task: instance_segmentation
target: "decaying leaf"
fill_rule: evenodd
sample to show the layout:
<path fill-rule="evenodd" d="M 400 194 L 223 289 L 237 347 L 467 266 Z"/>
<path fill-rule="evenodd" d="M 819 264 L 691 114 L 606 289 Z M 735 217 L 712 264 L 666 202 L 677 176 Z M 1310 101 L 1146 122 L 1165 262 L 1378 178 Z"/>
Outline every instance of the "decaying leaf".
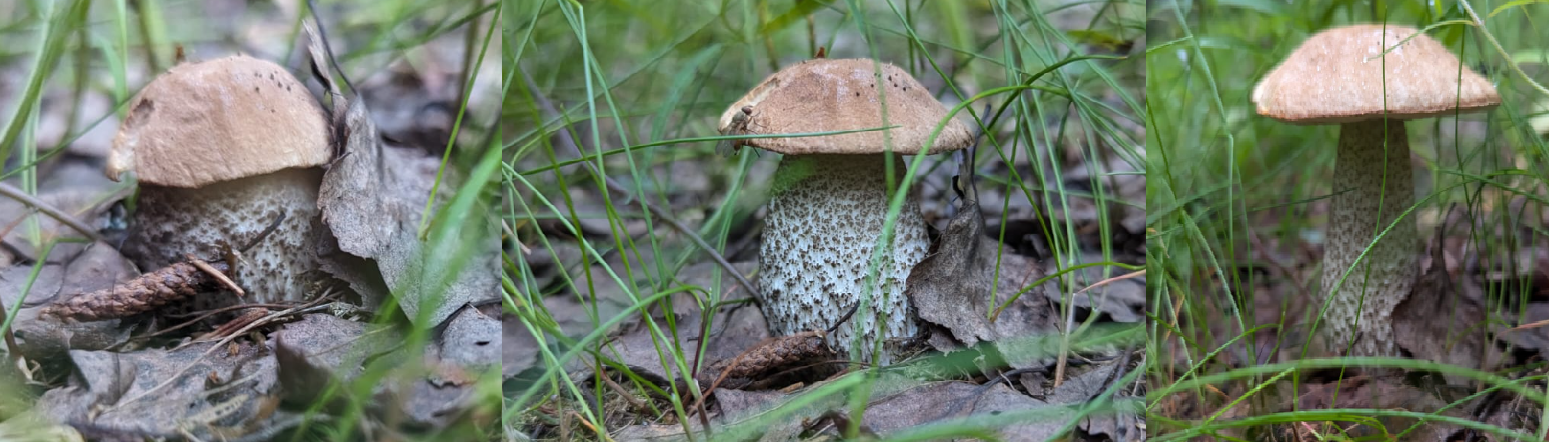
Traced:
<path fill-rule="evenodd" d="M 427 199 L 443 199 L 453 187 L 444 182 L 435 196 L 431 190 L 441 163 L 414 150 L 385 147 L 365 103 L 357 93 L 347 97 L 332 80 L 326 40 L 309 24 L 309 50 L 315 74 L 331 94 L 338 153 L 325 173 L 318 200 L 324 221 L 337 239 L 337 248 L 357 257 L 375 260 L 384 281 L 410 319 L 436 325 L 469 302 L 493 298 L 496 293 L 499 245 L 493 223 L 483 216 L 441 217 L 437 222 L 453 222 L 458 236 L 448 243 L 427 247 L 418 232 Z M 358 277 L 337 274 L 358 289 L 371 287 Z M 369 305 L 389 294 L 385 293 L 361 293 Z M 347 264 L 333 263 L 324 267 L 338 270 Z M 420 309 L 435 304 L 435 310 L 421 314 Z"/>
<path fill-rule="evenodd" d="M 335 131 L 338 153 L 325 174 L 318 198 L 318 205 L 323 214 L 323 219 L 333 233 L 341 250 L 363 258 L 376 258 L 393 238 L 399 225 L 401 213 L 391 212 L 383 196 L 385 185 L 384 157 L 378 133 L 365 104 L 358 96 L 346 98 L 331 82 L 329 87 L 333 102 Z M 314 65 L 322 55 L 316 53 L 317 45 L 312 45 Z"/>
<path fill-rule="evenodd" d="M 1503 353 L 1495 347 L 1484 309 L 1470 300 L 1456 294 L 1451 276 L 1447 271 L 1441 252 L 1440 241 L 1433 249 L 1432 266 L 1413 287 L 1408 297 L 1396 307 L 1393 313 L 1394 338 L 1398 345 L 1411 353 L 1415 358 L 1488 371 L 1505 360 Z M 1468 378 L 1447 374 L 1448 384 L 1465 385 Z M 1437 235 L 1439 240 L 1443 229 L 1438 229 Z"/>
<path fill-rule="evenodd" d="M 494 368 L 500 361 L 502 325 L 499 320 L 474 307 L 468 306 L 449 319 L 437 340 L 436 353 L 441 360 L 460 366 L 479 369 Z"/>
<path fill-rule="evenodd" d="M 70 217 L 83 228 L 100 230 L 112 223 L 112 209 L 117 201 L 128 195 L 130 189 L 125 185 L 108 180 L 101 172 L 101 167 L 84 161 L 66 161 L 40 164 L 37 168 L 38 184 L 32 198 Z M 39 213 L 29 205 L 12 197 L 0 196 L 0 245 L 0 268 L 16 262 L 39 259 L 42 245 L 53 239 L 83 238 L 89 236 L 60 222 L 55 217 Z M 71 260 L 92 243 L 76 241 L 55 241 L 47 259 L 50 263 L 63 263 Z M 36 220 L 39 237 L 44 242 L 34 243 L 28 219 Z M 21 192 L 20 180 L 14 178 L 6 181 L 13 192 Z"/>
<path fill-rule="evenodd" d="M 1114 322 L 1131 323 L 1143 320 L 1147 300 L 1145 295 L 1146 281 L 1145 277 L 1132 277 L 1110 281 L 1102 286 L 1087 288 L 1106 279 L 1119 276 L 1110 272 L 1105 274 L 1104 270 L 1111 270 L 1113 267 L 1088 267 L 1071 272 L 1076 285 L 1067 291 L 1058 290 L 1054 280 L 1045 285 L 1044 295 L 1052 302 L 1065 302 L 1062 293 L 1071 293 L 1069 302 L 1076 307 L 1093 309 L 1108 314 Z M 1093 263 L 1107 261 L 1101 255 L 1094 253 L 1080 253 L 1080 263 Z M 1054 260 L 1047 260 L 1045 264 L 1045 272 L 1052 273 L 1058 271 L 1059 263 Z"/>
<path fill-rule="evenodd" d="M 991 431 L 998 435 L 998 440 L 1011 441 L 1046 441 L 1057 435 L 1074 414 L 1072 410 L 1032 398 L 999 383 L 988 386 L 964 382 L 931 382 L 890 396 L 882 396 L 867 406 L 864 422 L 884 437 L 891 432 L 926 424 L 960 419 L 967 420 L 1006 413 L 1048 408 L 1048 413 L 1040 419 L 1023 419 L 996 426 Z"/>
<path fill-rule="evenodd" d="M 1308 392 L 1299 397 L 1298 408 L 1302 410 L 1342 409 L 1356 408 L 1392 409 L 1423 413 L 1432 413 L 1442 409 L 1441 414 L 1457 418 L 1466 418 L 1468 406 L 1443 409 L 1447 403 L 1430 394 L 1405 384 L 1398 379 L 1358 376 L 1333 383 L 1310 386 Z M 1402 440 L 1445 441 L 1462 428 L 1454 424 L 1439 422 L 1419 423 L 1418 429 L 1407 434 Z M 1393 435 L 1406 430 L 1418 423 L 1415 419 L 1403 417 L 1378 417 L 1378 421 Z M 1365 425 L 1355 425 L 1349 422 L 1338 422 L 1342 428 L 1349 428 L 1349 435 L 1355 438 L 1370 437 L 1380 434 L 1378 429 Z"/>
<path fill-rule="evenodd" d="M 713 326 L 706 337 L 704 359 L 699 365 L 706 367 L 715 362 L 732 358 L 769 337 L 767 324 L 758 308 L 751 304 L 731 304 L 714 311 Z M 662 363 L 662 356 L 671 357 L 670 342 L 658 342 L 651 336 L 650 329 L 642 324 L 623 324 L 618 334 L 604 350 L 608 356 L 623 364 L 637 367 L 663 379 L 680 379 L 686 377 L 676 373 L 661 372 L 662 367 L 674 365 Z M 679 311 L 675 312 L 679 333 L 668 335 L 677 339 L 677 344 L 686 350 L 685 354 L 695 354 L 700 344 L 698 331 L 704 326 L 692 296 L 682 293 L 674 296 L 673 304 Z M 686 285 L 710 286 L 710 273 L 717 267 L 711 263 L 701 263 L 682 269 L 677 278 Z M 544 300 L 557 319 L 567 319 L 560 311 L 553 310 L 555 306 L 581 312 L 579 306 L 564 307 L 569 303 L 560 297 Z M 748 291 L 739 289 L 725 296 L 724 303 L 748 298 Z M 753 268 L 753 263 L 737 263 L 738 270 L 746 272 Z M 593 293 L 596 297 L 608 299 L 623 294 Z M 569 324 L 585 326 L 585 316 L 574 319 L 581 320 Z M 662 324 L 661 312 L 656 312 L 658 324 Z M 612 303 L 598 302 L 598 306 L 606 306 Z"/>
<path fill-rule="evenodd" d="M 287 326 L 272 337 L 279 375 L 279 393 L 289 408 L 303 410 L 325 399 L 321 394 L 331 382 L 355 382 L 371 363 L 425 367 L 425 372 L 398 372 L 374 386 L 370 399 L 351 397 L 349 389 L 334 389 L 324 406 L 346 404 L 350 401 L 367 400 L 374 403 L 375 412 L 398 418 L 408 418 L 411 425 L 438 428 L 454 423 L 465 411 L 475 407 L 475 384 L 485 371 L 495 370 L 494 339 L 499 339 L 499 325 L 478 309 L 468 308 L 452 318 L 437 339 L 437 345 L 429 347 L 419 360 L 409 359 L 410 352 L 402 346 L 404 337 L 391 328 L 375 328 L 329 315 L 313 314 Z"/>
<path fill-rule="evenodd" d="M 272 334 L 270 340 L 275 353 L 279 387 L 277 392 L 285 404 L 296 409 L 304 409 L 318 403 L 329 382 L 350 380 L 357 377 L 366 358 L 392 348 L 391 341 L 400 337 L 389 330 L 377 330 L 373 339 L 365 341 L 359 339 L 367 333 L 366 325 L 329 315 L 310 314 Z M 343 400 L 348 391 L 343 389 L 335 391 L 334 401 Z"/>
<path fill-rule="evenodd" d="M 96 244 L 86 248 L 72 260 L 64 264 L 47 264 L 41 269 L 28 290 L 24 292 L 33 270 L 32 266 L 12 266 L 0 272 L 0 299 L 7 307 L 15 305 L 21 295 L 26 294 L 26 303 L 17 316 L 13 325 L 19 351 L 26 357 L 49 360 L 64 358 L 69 349 L 98 350 L 111 347 L 127 340 L 134 327 L 124 327 L 117 321 L 106 321 L 83 323 L 64 323 L 54 320 L 39 320 L 39 313 L 48 305 L 45 301 L 60 299 L 70 294 L 110 288 L 134 275 L 133 266 L 114 249 L 103 244 Z"/>
<path fill-rule="evenodd" d="M 168 438 L 184 433 L 205 439 L 240 437 L 264 425 L 267 395 L 275 386 L 274 361 L 258 346 L 239 344 L 210 351 L 214 342 L 186 346 L 176 350 L 147 349 L 131 353 L 74 350 L 69 353 L 79 375 L 72 377 L 68 386 L 47 391 L 36 405 L 53 418 L 77 428 L 100 432 Z"/>
<path fill-rule="evenodd" d="M 1042 276 L 1042 266 L 1035 261 L 1007 251 L 996 241 L 984 235 L 984 224 L 977 202 L 970 192 L 964 195 L 962 210 L 952 218 L 930 255 L 913 270 L 909 278 L 907 292 L 921 319 L 950 331 L 955 345 L 970 346 L 982 341 L 993 342 L 1042 334 L 1055 330 L 1055 316 L 1043 294 L 1044 286 L 1031 287 L 990 321 L 990 312 Z M 956 350 L 939 340 L 932 340 L 932 345 L 943 351 Z M 1037 361 L 1014 361 L 1012 366 L 1025 367 L 1037 365 Z"/>
<path fill-rule="evenodd" d="M 501 318 L 502 332 L 501 342 L 502 352 L 502 377 L 508 379 L 536 365 L 540 352 L 536 341 L 518 315 L 511 313 L 504 313 Z"/>
<path fill-rule="evenodd" d="M 1090 365 L 1091 369 L 1070 377 L 1047 395 L 1048 402 L 1060 404 L 1086 403 L 1096 399 L 1104 392 L 1117 386 L 1119 390 L 1109 400 L 1112 409 L 1089 415 L 1081 421 L 1079 428 L 1090 436 L 1105 435 L 1115 441 L 1143 440 L 1145 436 L 1145 429 L 1141 425 L 1145 420 L 1145 411 L 1133 396 L 1127 395 L 1125 385 L 1116 385 L 1125 375 L 1125 371 L 1131 369 L 1126 358 L 1118 358 Z"/>
<path fill-rule="evenodd" d="M 893 372 L 883 372 L 875 382 L 861 424 L 883 437 L 910 428 L 953 421 L 980 422 L 1010 413 L 1024 413 L 1041 409 L 1036 419 L 1007 419 L 988 430 L 996 434 L 997 440 L 1016 441 L 1045 441 L 1058 434 L 1074 414 L 1073 409 L 1035 399 L 999 383 L 980 385 L 968 382 L 919 380 Z M 816 399 L 785 417 L 775 420 L 768 419 L 768 412 L 810 393 L 809 389 L 798 393 L 723 391 L 716 395 L 720 413 L 712 422 L 719 440 L 796 440 L 805 428 L 813 436 L 838 436 L 838 429 L 818 424 L 822 417 L 834 410 L 847 415 L 845 395 L 829 395 Z M 622 429 L 615 438 L 619 440 L 679 440 L 683 437 L 681 425 L 677 430 L 648 426 L 636 426 Z M 696 420 L 689 423 L 691 428 L 700 429 Z M 835 379 L 814 384 L 814 389 Z M 864 376 L 857 373 L 845 376 Z"/>

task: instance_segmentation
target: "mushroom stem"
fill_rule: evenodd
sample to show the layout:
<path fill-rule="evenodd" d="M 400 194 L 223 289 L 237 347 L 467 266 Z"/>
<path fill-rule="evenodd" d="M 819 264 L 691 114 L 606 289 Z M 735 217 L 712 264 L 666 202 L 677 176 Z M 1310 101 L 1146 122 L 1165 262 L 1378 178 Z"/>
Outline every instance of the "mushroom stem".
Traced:
<path fill-rule="evenodd" d="M 1331 224 L 1325 250 L 1322 289 L 1332 300 L 1319 332 L 1337 348 L 1342 348 L 1353 337 L 1358 338 L 1350 352 L 1354 356 L 1389 356 L 1397 354 L 1390 317 L 1396 306 L 1406 298 L 1417 275 L 1414 252 L 1418 235 L 1413 219 L 1400 221 L 1372 249 L 1358 267 L 1354 269 L 1336 294 L 1333 290 L 1335 285 L 1377 235 L 1413 204 L 1414 190 L 1407 137 L 1402 119 L 1376 120 L 1342 124 L 1336 167 Z"/>
<path fill-rule="evenodd" d="M 861 302 L 871 254 L 885 224 L 890 192 L 886 177 L 886 161 L 883 154 L 858 155 L 785 155 L 770 186 L 772 193 L 760 255 L 763 311 L 775 336 L 829 328 L 850 308 Z M 903 289 L 912 269 L 927 254 L 929 242 L 914 194 L 909 195 L 900 213 L 889 250 L 879 268 L 868 310 L 859 310 L 829 338 L 840 352 L 848 352 L 855 334 L 862 335 L 861 361 L 870 360 L 870 351 L 877 341 L 913 336 L 918 328 Z M 893 155 L 895 176 L 901 178 L 906 167 L 901 156 Z M 885 349 L 876 364 L 890 364 L 890 349 Z"/>
<path fill-rule="evenodd" d="M 306 299 L 310 283 L 318 270 L 313 249 L 323 233 L 315 200 L 323 171 L 315 168 L 290 168 L 271 173 L 211 184 L 196 190 L 141 183 L 137 209 L 133 215 L 132 228 L 123 245 L 123 253 L 145 269 L 157 269 L 186 260 L 185 254 L 215 259 L 225 243 L 233 248 L 249 244 L 263 234 L 282 213 L 286 216 L 270 235 L 240 253 L 242 261 L 231 270 L 230 276 L 243 288 L 252 294 L 248 302 L 270 303 Z M 236 298 L 207 297 L 198 299 L 200 309 L 230 305 Z"/>

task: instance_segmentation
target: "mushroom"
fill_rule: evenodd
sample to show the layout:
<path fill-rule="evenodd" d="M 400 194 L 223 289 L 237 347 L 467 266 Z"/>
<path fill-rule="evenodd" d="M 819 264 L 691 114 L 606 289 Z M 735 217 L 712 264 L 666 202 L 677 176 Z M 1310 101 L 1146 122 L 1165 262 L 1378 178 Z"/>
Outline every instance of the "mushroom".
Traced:
<path fill-rule="evenodd" d="M 1329 29 L 1310 37 L 1257 85 L 1251 95 L 1258 114 L 1292 124 L 1340 124 L 1331 217 L 1323 264 L 1322 293 L 1332 298 L 1319 333 L 1339 350 L 1355 336 L 1359 336 L 1350 354 L 1362 356 L 1396 356 L 1390 313 L 1407 297 L 1416 278 L 1417 229 L 1414 220 L 1401 220 L 1373 248 L 1361 264 L 1370 266 L 1367 280 L 1364 266 L 1355 269 L 1336 294 L 1333 287 L 1380 232 L 1413 204 L 1414 191 L 1408 143 L 1403 120 L 1487 110 L 1501 102 L 1489 81 L 1465 67 L 1439 43 L 1410 27 L 1370 24 Z"/>
<path fill-rule="evenodd" d="M 919 154 L 933 131 L 947 116 L 946 108 L 904 70 L 889 64 L 878 65 L 870 59 L 814 59 L 776 72 L 728 108 L 720 120 L 722 134 L 780 134 L 854 130 L 898 126 L 888 130 L 807 137 L 744 139 L 736 143 L 784 154 L 773 180 L 760 255 L 761 307 L 774 335 L 829 329 L 849 310 L 860 303 L 874 245 L 878 242 L 886 219 L 890 197 L 898 190 L 887 179 L 888 156 L 884 153 L 891 149 L 895 182 L 907 168 L 901 156 Z M 876 314 L 866 315 L 861 310 L 844 322 L 830 338 L 837 350 L 848 351 L 854 335 L 861 335 L 862 360 L 869 360 L 875 342 L 915 335 L 917 322 L 905 294 L 905 283 L 913 267 L 924 258 L 930 245 L 914 192 L 910 191 L 895 226 L 891 244 L 879 269 L 869 305 Z M 965 148 L 973 142 L 969 129 L 957 120 L 950 120 L 925 154 L 934 154 Z M 889 351 L 884 351 L 878 364 L 890 364 Z M 885 94 L 887 121 L 880 114 Z"/>
<path fill-rule="evenodd" d="M 323 231 L 315 203 L 323 170 L 319 167 L 331 158 L 329 126 L 320 105 L 303 84 L 278 64 L 241 55 L 174 67 L 147 85 L 132 101 L 131 110 L 115 138 L 106 169 L 108 177 L 117 181 L 125 171 L 135 171 L 140 191 L 122 252 L 144 270 L 161 268 L 175 262 L 186 261 L 185 254 L 208 258 L 218 253 L 222 245 L 241 246 L 257 238 L 260 233 L 283 216 L 282 224 L 245 253 L 229 275 L 256 303 L 303 299 L 317 267 L 313 248 Z"/>

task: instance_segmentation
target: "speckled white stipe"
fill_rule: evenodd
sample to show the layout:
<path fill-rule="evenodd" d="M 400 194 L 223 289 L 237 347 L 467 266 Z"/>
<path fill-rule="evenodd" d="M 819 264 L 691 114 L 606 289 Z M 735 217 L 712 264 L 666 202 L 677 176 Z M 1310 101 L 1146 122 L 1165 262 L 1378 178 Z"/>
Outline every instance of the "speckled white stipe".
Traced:
<path fill-rule="evenodd" d="M 1375 120 L 1342 124 L 1333 191 L 1350 190 L 1334 197 L 1324 258 L 1323 293 L 1332 293 L 1333 286 L 1382 229 L 1414 203 L 1414 188 L 1405 128 L 1401 119 L 1387 122 L 1386 187 L 1384 192 L 1384 121 Z M 1397 305 L 1407 297 L 1416 278 L 1417 226 L 1411 216 L 1398 223 L 1351 273 L 1331 303 L 1320 329 L 1330 344 L 1341 350 L 1353 336 L 1360 335 L 1350 353 L 1354 356 L 1396 356 L 1391 316 Z M 1370 263 L 1369 275 L 1365 264 Z"/>
<path fill-rule="evenodd" d="M 831 327 L 850 306 L 859 303 L 870 256 L 885 222 L 888 201 L 884 156 L 879 155 L 785 155 L 775 176 L 760 255 L 760 283 L 763 296 L 762 309 L 775 335 L 785 335 Z M 915 195 L 909 195 L 897 221 L 891 251 L 880 266 L 875 297 L 871 304 L 885 321 L 859 311 L 830 338 L 840 352 L 848 352 L 856 332 L 863 337 L 862 361 L 870 360 L 870 349 L 877 340 L 911 337 L 916 332 L 915 317 L 904 294 L 906 281 L 913 267 L 926 256 L 929 244 L 924 221 L 920 218 Z M 901 157 L 895 156 L 894 180 L 901 180 L 906 168 Z M 892 360 L 886 349 L 876 363 L 886 365 Z"/>
<path fill-rule="evenodd" d="M 220 241 L 227 241 L 237 247 L 244 245 L 267 227 L 284 207 L 286 216 L 280 228 L 242 256 L 245 261 L 237 265 L 232 279 L 248 293 L 245 301 L 258 303 L 303 300 L 317 268 L 314 249 L 317 235 L 322 232 L 316 202 L 322 171 L 317 168 L 291 168 L 268 174 L 213 184 L 200 189 L 186 189 L 142 184 L 129 235 L 122 251 L 146 272 L 185 260 L 184 253 L 208 259 L 218 258 Z M 202 308 L 234 303 L 238 300 L 201 299 L 195 304 Z"/>

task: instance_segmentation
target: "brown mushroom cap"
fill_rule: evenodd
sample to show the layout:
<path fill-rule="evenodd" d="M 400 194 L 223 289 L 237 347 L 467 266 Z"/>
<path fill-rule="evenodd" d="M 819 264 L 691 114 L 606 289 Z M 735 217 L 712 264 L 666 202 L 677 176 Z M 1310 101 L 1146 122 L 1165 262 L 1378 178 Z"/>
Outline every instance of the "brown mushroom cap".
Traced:
<path fill-rule="evenodd" d="M 747 134 L 803 133 L 867 129 L 888 126 L 900 126 L 890 130 L 893 153 L 917 154 L 939 122 L 947 117 L 947 109 L 931 95 L 929 91 L 905 71 L 890 64 L 882 63 L 879 80 L 874 62 L 869 59 L 813 59 L 785 68 L 773 74 L 728 108 L 720 119 L 720 131 L 725 134 L 739 134 L 733 126 L 733 118 L 746 106 L 752 106 L 753 112 L 746 122 Z M 747 139 L 743 144 L 783 154 L 875 154 L 887 151 L 882 130 L 810 137 Z M 934 154 L 966 148 L 972 143 L 972 136 L 966 125 L 953 118 L 943 129 L 926 154 Z M 883 124 L 878 87 L 886 87 L 888 123 Z"/>
<path fill-rule="evenodd" d="M 1376 24 L 1368 24 L 1329 29 L 1310 37 L 1257 85 L 1251 95 L 1258 113 L 1281 121 L 1298 124 L 1346 123 L 1381 117 L 1386 109 L 1387 118 L 1403 119 L 1424 118 L 1453 113 L 1485 110 L 1500 104 L 1500 98 L 1489 81 L 1466 67 L 1460 70 L 1459 60 L 1438 42 L 1410 27 Z M 1385 48 L 1394 48 L 1382 57 Z M 1383 84 L 1387 92 L 1384 104 Z"/>
<path fill-rule="evenodd" d="M 170 187 L 197 188 L 211 183 L 264 174 L 292 167 L 311 167 L 326 163 L 331 156 L 328 123 L 319 104 L 302 83 L 278 64 L 240 55 L 176 66 L 154 80 L 135 97 L 130 112 L 116 136 L 108 162 L 107 175 L 116 181 L 124 171 L 135 170 L 141 182 Z"/>

